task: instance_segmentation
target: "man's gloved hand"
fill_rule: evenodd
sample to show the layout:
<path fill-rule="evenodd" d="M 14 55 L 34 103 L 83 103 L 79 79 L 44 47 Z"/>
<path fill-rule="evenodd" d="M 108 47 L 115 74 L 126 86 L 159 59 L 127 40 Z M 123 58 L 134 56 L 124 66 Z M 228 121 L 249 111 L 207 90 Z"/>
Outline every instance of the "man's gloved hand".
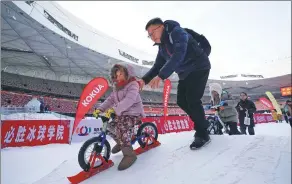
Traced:
<path fill-rule="evenodd" d="M 105 117 L 114 119 L 115 115 L 116 117 L 115 112 L 113 108 L 111 108 L 107 110 L 105 114 Z"/>
<path fill-rule="evenodd" d="M 96 109 L 93 113 L 93 115 L 96 119 L 98 116 L 101 112 L 99 109 Z"/>

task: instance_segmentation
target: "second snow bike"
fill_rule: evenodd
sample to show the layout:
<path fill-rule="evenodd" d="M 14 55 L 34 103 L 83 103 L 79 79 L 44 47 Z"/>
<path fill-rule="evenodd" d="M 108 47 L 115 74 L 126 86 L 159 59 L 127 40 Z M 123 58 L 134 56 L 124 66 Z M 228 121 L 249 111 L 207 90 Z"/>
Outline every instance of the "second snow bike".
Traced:
<path fill-rule="evenodd" d="M 224 133 L 228 134 L 229 132 L 229 130 L 225 124 L 221 119 L 218 114 L 219 108 L 220 107 L 218 104 L 217 106 L 213 106 L 210 108 L 215 110 L 215 115 L 211 116 L 208 117 L 207 120 L 209 123 L 208 129 L 207 130 L 209 134 L 217 135 L 221 135 L 223 134 L 222 129 L 222 128 L 224 129 Z"/>

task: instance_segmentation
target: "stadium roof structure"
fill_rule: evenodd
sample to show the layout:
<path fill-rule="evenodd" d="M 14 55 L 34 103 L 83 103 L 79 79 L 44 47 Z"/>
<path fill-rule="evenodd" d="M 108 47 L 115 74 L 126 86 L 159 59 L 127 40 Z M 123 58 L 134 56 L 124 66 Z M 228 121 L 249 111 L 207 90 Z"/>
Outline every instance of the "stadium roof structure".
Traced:
<path fill-rule="evenodd" d="M 102 76 L 107 77 L 110 69 L 112 65 L 121 61 L 82 46 L 58 34 L 44 26 L 27 14 L 13 3 L 11 2 L 1 2 L 2 6 L 1 17 L 1 50 L 2 70 L 9 72 L 32 76 L 54 80 L 58 80 L 68 82 L 79 82 L 84 83 L 97 76 Z"/>
<path fill-rule="evenodd" d="M 24 2 L 1 2 L 1 70 L 6 72 L 35 77 L 66 82 L 81 83 L 86 83 L 94 77 L 101 76 L 108 78 L 109 70 L 114 63 L 125 62 L 132 63 L 139 78 L 149 70 L 149 66 L 143 66 L 143 62 L 151 61 L 151 57 L 134 50 L 130 52 L 145 58 L 145 60 L 136 58 L 129 54 L 129 48 L 114 39 L 95 31 L 99 39 L 104 39 L 102 43 L 96 47 L 90 44 L 86 47 L 80 38 L 67 29 L 64 25 L 57 21 L 54 15 L 64 13 L 65 10 L 60 11 L 61 7 L 52 2 L 44 2 L 39 1 L 33 5 L 34 1 Z M 291 74 L 267 79 L 260 79 L 245 81 L 214 80 L 210 79 L 208 83 L 216 82 L 221 84 L 224 89 L 236 95 L 243 91 L 251 94 L 262 94 L 266 91 L 271 91 L 275 93 L 280 93 L 280 87 L 287 86 L 291 86 Z M 171 78 L 173 85 L 174 93 L 177 86 L 178 77 L 174 74 Z M 59 12 L 53 12 L 52 8 L 47 9 L 43 7 L 49 3 L 52 3 Z M 115 52 L 108 52 L 104 51 L 104 47 L 115 47 Z M 205 95 L 209 95 L 208 86 L 205 91 Z M 111 42 L 112 46 L 104 41 Z M 138 63 L 128 61 L 140 61 Z M 38 22 L 35 17 L 39 17 Z"/>
<path fill-rule="evenodd" d="M 221 84 L 222 88 L 227 91 L 230 92 L 235 95 L 239 95 L 241 92 L 245 92 L 249 95 L 264 95 L 266 91 L 270 91 L 276 95 L 280 96 L 280 88 L 283 87 L 291 86 L 291 74 L 287 74 L 282 76 L 270 78 L 262 79 L 258 79 L 245 81 L 217 80 L 211 80 L 213 79 L 208 80 L 208 84 L 211 83 L 217 83 Z M 209 92 L 209 89 L 208 91 L 207 87 L 205 92 Z"/>

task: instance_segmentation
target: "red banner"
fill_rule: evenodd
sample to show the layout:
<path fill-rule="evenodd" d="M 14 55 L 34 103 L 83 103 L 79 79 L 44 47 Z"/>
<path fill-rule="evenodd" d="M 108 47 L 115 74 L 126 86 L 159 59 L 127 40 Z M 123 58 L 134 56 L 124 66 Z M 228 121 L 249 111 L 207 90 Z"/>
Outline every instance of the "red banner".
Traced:
<path fill-rule="evenodd" d="M 272 116 L 271 114 L 254 114 L 254 120 L 255 124 L 266 123 L 275 122 L 275 121 Z"/>
<path fill-rule="evenodd" d="M 150 122 L 154 123 L 157 127 L 159 135 L 160 134 L 162 134 L 176 132 L 190 131 L 194 129 L 194 124 L 190 119 L 188 116 L 167 116 L 166 118 L 161 116 L 162 117 L 147 117 L 142 120 L 144 122 Z"/>
<path fill-rule="evenodd" d="M 142 119 L 142 122 L 150 122 L 154 123 L 157 127 L 159 135 L 160 134 L 170 133 L 177 132 L 190 131 L 194 130 L 194 124 L 190 118 L 188 117 L 190 116 L 167 116 L 165 121 L 165 117 L 161 116 L 156 116 L 158 117 L 147 117 Z M 271 114 L 254 114 L 254 120 L 255 124 L 276 122 L 272 118 Z M 207 115 L 206 118 L 208 117 Z M 239 126 L 239 121 L 238 124 Z"/>
<path fill-rule="evenodd" d="M 164 117 L 166 117 L 168 113 L 167 112 L 169 98 L 170 94 L 171 86 L 171 81 L 168 79 L 167 78 L 164 82 L 163 98 L 164 113 Z"/>
<path fill-rule="evenodd" d="M 78 101 L 77 111 L 73 127 L 72 135 L 73 134 L 80 121 L 81 121 L 84 116 L 89 110 L 96 102 L 99 98 L 103 96 L 107 90 L 109 85 L 106 79 L 101 77 L 97 77 L 97 78 L 92 79 L 85 87 L 81 95 L 79 102 Z"/>
<path fill-rule="evenodd" d="M 263 97 L 259 98 L 259 101 L 266 107 L 271 110 L 274 109 L 273 105 L 272 104 L 267 98 Z"/>
<path fill-rule="evenodd" d="M 10 147 L 33 146 L 43 145 L 55 143 L 69 144 L 70 120 L 6 120 L 2 121 L 1 130 L 1 148 Z"/>
<path fill-rule="evenodd" d="M 171 133 L 176 132 L 189 131 L 194 130 L 194 124 L 189 117 L 190 116 L 169 116 L 165 119 L 167 120 L 161 124 L 161 127 L 162 133 Z"/>

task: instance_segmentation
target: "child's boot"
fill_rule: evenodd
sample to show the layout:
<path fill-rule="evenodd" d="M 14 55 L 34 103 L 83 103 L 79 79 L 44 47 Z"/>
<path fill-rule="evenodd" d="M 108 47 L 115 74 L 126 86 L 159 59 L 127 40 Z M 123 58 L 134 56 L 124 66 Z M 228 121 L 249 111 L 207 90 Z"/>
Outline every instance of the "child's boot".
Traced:
<path fill-rule="evenodd" d="M 113 155 L 114 154 L 115 154 L 121 151 L 121 146 L 118 140 L 116 139 L 114 139 L 116 143 L 116 144 L 112 149 L 111 151 Z"/>
<path fill-rule="evenodd" d="M 120 144 L 117 143 L 112 149 L 112 154 L 115 154 L 121 151 L 121 147 Z"/>
<path fill-rule="evenodd" d="M 118 166 L 118 170 L 124 170 L 130 167 L 137 159 L 137 157 L 132 147 L 133 146 L 125 147 L 124 147 L 121 149 L 124 156 L 121 161 L 119 165 Z"/>

